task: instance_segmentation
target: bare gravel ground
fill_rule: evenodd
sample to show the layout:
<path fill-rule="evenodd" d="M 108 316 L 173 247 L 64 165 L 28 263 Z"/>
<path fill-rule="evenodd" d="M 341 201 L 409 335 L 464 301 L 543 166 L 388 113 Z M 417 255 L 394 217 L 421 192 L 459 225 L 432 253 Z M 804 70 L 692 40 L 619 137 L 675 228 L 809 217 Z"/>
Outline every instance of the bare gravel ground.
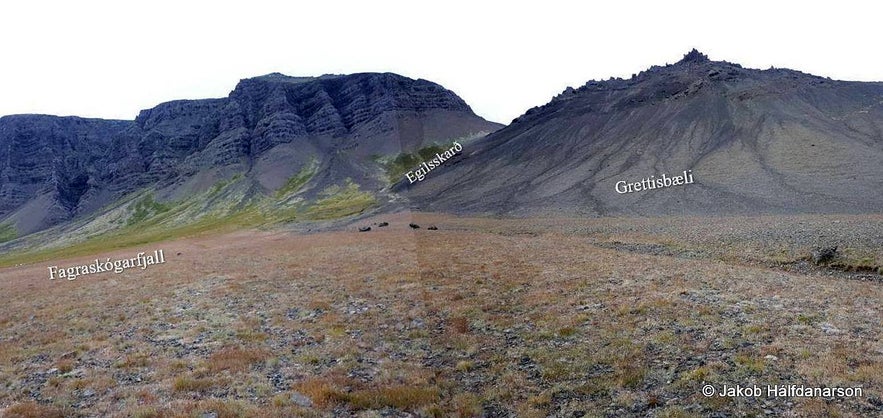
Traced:
<path fill-rule="evenodd" d="M 719 416 L 873 416 L 883 414 L 883 341 L 881 335 L 883 285 L 875 271 L 883 259 L 883 216 L 826 216 L 671 219 L 485 219 L 402 213 L 366 219 L 336 231 L 307 234 L 284 231 L 248 231 L 167 242 L 99 256 L 129 258 L 140 252 L 164 248 L 168 263 L 141 270 L 83 276 L 73 281 L 48 281 L 47 264 L 0 269 L 0 412 L 5 416 L 209 416 L 615 416 L 696 417 Z M 702 386 L 769 385 L 862 387 L 863 396 L 827 398 L 702 396 Z M 814 246 L 838 244 L 842 255 L 828 265 L 816 266 L 805 259 Z M 91 261 L 97 256 L 53 262 L 64 267 Z M 382 221 L 391 225 L 359 233 L 357 227 Z"/>

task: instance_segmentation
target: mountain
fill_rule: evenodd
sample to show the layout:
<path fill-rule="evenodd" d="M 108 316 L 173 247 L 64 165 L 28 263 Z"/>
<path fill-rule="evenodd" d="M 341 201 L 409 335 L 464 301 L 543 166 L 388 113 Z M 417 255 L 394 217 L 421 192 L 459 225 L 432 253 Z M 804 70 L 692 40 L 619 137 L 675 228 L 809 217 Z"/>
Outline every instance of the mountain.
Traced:
<path fill-rule="evenodd" d="M 312 77 L 291 77 L 276 73 L 240 81 L 227 98 L 171 101 L 141 112 L 134 121 L 103 120 L 39 115 L 15 115 L 0 118 L 0 227 L 0 231 L 13 229 L 15 237 L 94 216 L 118 207 L 117 201 L 149 189 L 151 195 L 141 210 L 165 208 L 164 203 L 182 201 L 221 186 L 237 183 L 238 193 L 225 196 L 249 202 L 284 187 L 308 199 L 333 186 L 354 185 L 371 194 L 382 194 L 388 183 L 374 157 L 411 152 L 429 144 L 486 133 L 501 127 L 476 116 L 467 104 L 454 93 L 437 84 L 388 73 L 369 73 Z M 302 182 L 292 189 L 292 178 Z M 141 218 L 154 213 L 140 213 Z"/>
<path fill-rule="evenodd" d="M 545 105 L 531 109 L 507 126 L 463 151 L 463 155 L 427 176 L 425 181 L 396 188 L 411 199 L 415 207 L 425 210 L 509 214 L 547 214 L 648 216 L 679 214 L 706 215 L 772 213 L 848 213 L 879 212 L 883 206 L 883 83 L 837 81 L 785 69 L 755 70 L 731 63 L 711 60 L 694 49 L 675 64 L 653 67 L 628 79 L 593 80 L 578 88 L 569 88 Z M 619 194 L 616 186 L 680 175 L 690 169 L 694 183 Z"/>

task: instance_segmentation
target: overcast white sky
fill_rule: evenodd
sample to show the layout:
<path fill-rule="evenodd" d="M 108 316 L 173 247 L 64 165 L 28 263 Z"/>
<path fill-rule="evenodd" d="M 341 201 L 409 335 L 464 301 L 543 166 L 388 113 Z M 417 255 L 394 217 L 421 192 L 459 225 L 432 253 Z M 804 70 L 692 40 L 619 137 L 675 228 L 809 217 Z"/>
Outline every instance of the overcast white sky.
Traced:
<path fill-rule="evenodd" d="M 276 71 L 291 75 L 387 71 L 438 82 L 463 97 L 480 116 L 506 124 L 532 106 L 543 104 L 566 87 L 612 76 L 627 77 L 652 65 L 676 61 L 693 46 L 717 60 L 725 60 L 756 68 L 787 67 L 837 79 L 883 81 L 883 55 L 880 51 L 882 7 L 871 2 L 840 1 L 825 3 L 770 1 L 727 1 L 714 5 L 708 1 L 522 2 L 441 1 L 432 6 L 418 1 L 327 1 L 294 2 L 248 1 L 2 1 L 0 11 L 0 114 L 35 113 L 131 119 L 141 110 L 171 99 L 225 97 L 240 79 Z"/>

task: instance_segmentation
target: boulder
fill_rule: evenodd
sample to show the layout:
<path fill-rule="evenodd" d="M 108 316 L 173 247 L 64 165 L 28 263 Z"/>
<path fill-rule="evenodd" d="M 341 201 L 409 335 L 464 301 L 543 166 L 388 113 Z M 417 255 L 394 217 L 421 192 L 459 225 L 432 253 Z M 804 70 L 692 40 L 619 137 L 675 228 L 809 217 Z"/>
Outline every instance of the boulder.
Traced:
<path fill-rule="evenodd" d="M 833 259 L 837 256 L 837 252 L 838 246 L 834 245 L 836 246 L 830 247 L 821 247 L 817 248 L 812 252 L 811 257 L 814 264 L 819 265 L 827 262 Z"/>

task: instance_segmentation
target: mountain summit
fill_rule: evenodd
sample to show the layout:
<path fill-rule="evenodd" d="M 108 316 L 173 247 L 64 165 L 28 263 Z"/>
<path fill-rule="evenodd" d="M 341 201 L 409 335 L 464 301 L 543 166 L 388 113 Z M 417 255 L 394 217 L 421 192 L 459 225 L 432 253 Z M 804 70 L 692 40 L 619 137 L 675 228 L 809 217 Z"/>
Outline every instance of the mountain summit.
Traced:
<path fill-rule="evenodd" d="M 685 54 L 683 58 L 679 63 L 688 63 L 692 62 L 697 63 L 709 62 L 710 61 L 708 57 L 694 48 L 689 53 Z"/>
<path fill-rule="evenodd" d="M 708 60 L 705 55 L 693 49 L 677 64 L 653 67 L 626 80 L 591 81 L 577 88 L 568 88 L 545 105 L 531 109 L 469 151 L 459 163 L 404 191 L 419 208 L 430 210 L 519 214 L 537 213 L 594 215 L 747 214 L 759 213 L 874 212 L 883 205 L 883 83 L 835 81 L 787 69 L 755 70 L 728 62 Z M 646 178 L 677 175 L 691 169 L 694 184 L 622 194 L 616 191 L 617 182 L 639 182 Z"/>
<path fill-rule="evenodd" d="M 326 188 L 347 181 L 373 192 L 386 188 L 381 169 L 371 162 L 371 156 L 410 152 L 428 144 L 495 130 L 500 126 L 476 116 L 459 96 L 435 83 L 388 73 L 367 73 L 313 77 L 292 77 L 276 73 L 241 80 L 227 98 L 171 101 L 143 111 L 132 122 L 37 115 L 15 115 L 0 118 L 0 227 L 14 229 L 19 236 L 97 213 L 125 197 L 150 190 L 158 201 L 144 207 L 164 208 L 160 202 L 181 200 L 237 178 L 243 189 L 232 200 L 246 204 L 251 196 L 268 194 L 286 185 L 297 173 L 311 172 L 310 181 L 303 185 L 304 197 L 314 196 Z"/>

